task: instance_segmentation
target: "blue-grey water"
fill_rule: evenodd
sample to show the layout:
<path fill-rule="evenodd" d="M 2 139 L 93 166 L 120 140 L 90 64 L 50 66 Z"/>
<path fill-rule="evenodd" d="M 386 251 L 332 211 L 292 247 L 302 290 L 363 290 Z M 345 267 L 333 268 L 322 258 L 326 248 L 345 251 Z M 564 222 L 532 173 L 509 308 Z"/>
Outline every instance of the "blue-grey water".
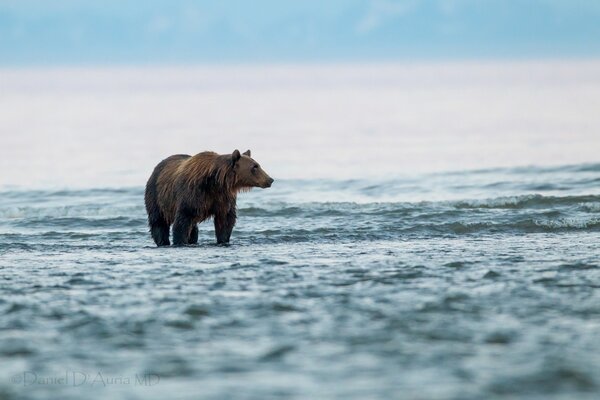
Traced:
<path fill-rule="evenodd" d="M 386 180 L 277 180 L 272 188 L 240 194 L 238 219 L 230 247 L 216 246 L 211 222 L 201 224 L 199 246 L 183 248 L 155 248 L 147 231 L 142 187 L 32 190 L 6 187 L 0 193 L 0 399 L 149 399 L 153 398 L 254 399 L 292 398 L 303 399 L 478 399 L 509 398 L 546 399 L 597 399 L 600 394 L 600 164 L 584 164 L 559 167 L 531 167 L 397 176 Z"/>

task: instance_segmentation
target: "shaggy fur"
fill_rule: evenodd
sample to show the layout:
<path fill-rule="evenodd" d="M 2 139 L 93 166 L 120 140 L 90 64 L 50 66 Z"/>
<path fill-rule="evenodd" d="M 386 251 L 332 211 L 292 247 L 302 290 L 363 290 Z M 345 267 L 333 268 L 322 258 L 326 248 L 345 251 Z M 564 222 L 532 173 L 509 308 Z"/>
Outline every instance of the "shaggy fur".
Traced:
<path fill-rule="evenodd" d="M 157 246 L 169 246 L 169 229 L 173 224 L 173 245 L 197 244 L 198 239 L 197 224 L 213 216 L 217 243 L 228 243 L 236 220 L 236 201 L 238 192 L 249 190 L 253 187 L 269 188 L 273 181 L 250 156 L 250 149 L 242 155 L 236 149 L 232 154 L 220 155 L 213 152 L 203 152 L 194 156 L 184 155 L 173 155 L 160 162 L 155 168 L 146 185 L 145 202 L 151 235 Z"/>

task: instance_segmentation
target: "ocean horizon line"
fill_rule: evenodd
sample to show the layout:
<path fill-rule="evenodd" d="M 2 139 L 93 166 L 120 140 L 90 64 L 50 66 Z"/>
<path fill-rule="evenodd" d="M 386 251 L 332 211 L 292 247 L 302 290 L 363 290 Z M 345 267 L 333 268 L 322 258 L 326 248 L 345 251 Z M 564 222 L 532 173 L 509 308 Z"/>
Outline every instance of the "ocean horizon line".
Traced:
<path fill-rule="evenodd" d="M 129 61 L 89 62 L 7 63 L 0 62 L 0 71 L 10 71 L 17 70 L 22 71 L 82 69 L 187 69 L 210 68 L 246 68 L 269 67 L 328 67 L 335 68 L 351 66 L 426 66 L 449 65 L 525 65 L 550 64 L 554 65 L 567 64 L 589 64 L 600 63 L 600 55 L 589 55 L 587 56 L 560 57 L 547 56 L 533 57 L 529 56 L 517 57 L 438 57 L 410 57 L 374 59 L 306 59 L 238 60 L 231 60 L 165 61 L 133 62 Z"/>

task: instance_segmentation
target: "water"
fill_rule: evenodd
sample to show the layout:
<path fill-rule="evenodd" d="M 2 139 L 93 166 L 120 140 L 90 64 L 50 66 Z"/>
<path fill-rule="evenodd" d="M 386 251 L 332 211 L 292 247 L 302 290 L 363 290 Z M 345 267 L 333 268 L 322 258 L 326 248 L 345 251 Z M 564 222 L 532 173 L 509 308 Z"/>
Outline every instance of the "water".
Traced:
<path fill-rule="evenodd" d="M 192 68 L 174 69 L 78 69 L 0 70 L 0 324 L 0 399 L 276 399 L 480 399 L 484 398 L 597 399 L 600 394 L 600 165 L 597 158 L 600 147 L 600 69 L 597 62 L 541 63 Z M 156 162 L 168 155 L 206 150 L 227 151 L 249 149 L 275 181 L 272 188 L 240 194 L 238 219 L 230 247 L 216 246 L 211 222 L 201 223 L 198 247 L 156 249 L 147 230 L 142 188 Z"/>
<path fill-rule="evenodd" d="M 598 241 L 600 229 L 600 164 L 589 164 L 563 167 L 500 169 L 425 175 L 385 181 L 359 180 L 280 180 L 270 189 L 240 195 L 239 216 L 230 247 L 216 246 L 211 223 L 202 223 L 198 247 L 155 249 L 146 230 L 142 187 L 68 190 L 4 190 L 0 201 L 0 294 L 1 390 L 4 398 L 253 398 L 383 398 L 472 399 L 507 395 L 531 398 L 597 398 L 600 388 L 600 271 Z M 427 200 L 434 189 L 436 200 Z"/>

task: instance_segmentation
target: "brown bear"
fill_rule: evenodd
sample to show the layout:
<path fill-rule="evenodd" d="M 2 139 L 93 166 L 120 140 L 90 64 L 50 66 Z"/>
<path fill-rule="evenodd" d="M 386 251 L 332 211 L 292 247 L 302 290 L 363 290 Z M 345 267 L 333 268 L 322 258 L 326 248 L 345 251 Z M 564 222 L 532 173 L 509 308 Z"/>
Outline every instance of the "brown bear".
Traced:
<path fill-rule="evenodd" d="M 169 246 L 169 228 L 173 223 L 173 245 L 178 246 L 198 243 L 198 223 L 213 217 L 217 242 L 221 244 L 228 243 L 236 220 L 236 200 L 238 192 L 249 190 L 254 187 L 269 188 L 274 181 L 251 156 L 250 149 L 242 154 L 237 149 L 231 154 L 220 155 L 214 152 L 202 152 L 194 156 L 184 155 L 173 155 L 160 162 L 155 168 L 147 183 L 145 191 L 145 202 L 151 235 L 157 246 Z"/>

